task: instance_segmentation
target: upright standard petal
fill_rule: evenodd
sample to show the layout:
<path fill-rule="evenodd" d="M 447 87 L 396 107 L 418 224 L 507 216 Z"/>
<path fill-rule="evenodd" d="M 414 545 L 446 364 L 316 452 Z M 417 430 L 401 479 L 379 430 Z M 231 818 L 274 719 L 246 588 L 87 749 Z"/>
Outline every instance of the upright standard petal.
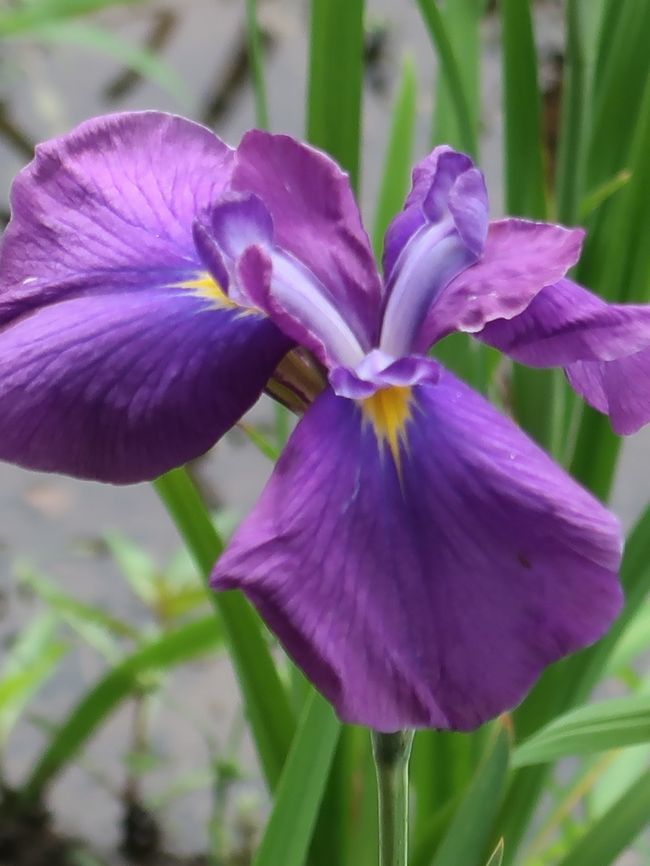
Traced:
<path fill-rule="evenodd" d="M 609 415 L 615 431 L 620 434 L 631 434 L 650 421 L 650 305 L 609 304 L 572 281 L 565 279 L 543 289 L 523 312 L 512 320 L 495 320 L 475 336 L 525 364 L 538 367 L 563 366 L 572 385 L 592 406 Z"/>
<path fill-rule="evenodd" d="M 2 239 L 0 254 L 0 323 L 57 299 L 83 294 L 177 282 L 201 264 L 196 254 L 192 233 L 193 220 L 206 212 L 230 181 L 234 152 L 206 128 L 175 116 L 152 111 L 111 115 L 87 121 L 68 134 L 37 146 L 35 160 L 16 177 L 11 192 L 12 219 Z"/>
<path fill-rule="evenodd" d="M 251 131 L 244 136 L 237 152 L 232 187 L 243 193 L 252 193 L 260 198 L 269 210 L 275 228 L 275 243 L 309 270 L 324 289 L 328 301 L 342 313 L 364 349 L 370 349 L 377 337 L 381 288 L 370 245 L 346 174 L 326 155 L 285 135 L 273 135 L 259 131 Z"/>
<path fill-rule="evenodd" d="M 451 281 L 481 257 L 487 232 L 488 218 L 487 192 L 482 174 L 474 167 L 469 157 L 445 147 L 439 147 L 416 168 L 413 177 L 413 188 L 402 213 L 398 215 L 389 228 L 386 236 L 384 266 L 387 294 L 380 339 L 380 349 L 395 357 L 411 352 L 422 322 L 430 308 Z"/>
<path fill-rule="evenodd" d="M 569 229 L 558 225 L 532 222 L 520 219 L 506 219 L 490 223 L 484 251 L 480 260 L 463 271 L 438 294 L 423 320 L 412 350 L 425 352 L 432 344 L 453 331 L 477 332 L 493 319 L 509 319 L 521 313 L 544 287 L 558 281 L 578 259 L 584 235 L 583 229 Z"/>
<path fill-rule="evenodd" d="M 264 311 L 286 333 L 302 345 L 312 350 L 326 367 L 336 364 L 354 365 L 363 359 L 364 352 L 359 341 L 340 310 L 336 307 L 328 290 L 306 266 L 276 244 L 273 221 L 263 202 L 256 196 L 250 194 L 236 199 L 225 199 L 213 209 L 210 241 L 218 246 L 219 256 L 229 274 L 230 284 L 229 295 L 246 305 Z"/>
<path fill-rule="evenodd" d="M 148 480 L 203 453 L 246 412 L 259 396 L 273 370 L 290 346 L 268 319 L 232 308 L 214 309 L 206 298 L 182 296 L 179 291 L 155 290 L 123 294 L 120 299 L 101 295 L 76 298 L 47 306 L 17 321 L 0 333 L 0 458 L 32 469 L 61 472 L 79 477 L 118 483 Z"/>
<path fill-rule="evenodd" d="M 450 192 L 461 176 L 467 175 L 470 183 L 475 184 L 481 176 L 470 157 L 447 146 L 438 146 L 415 167 L 412 174 L 412 188 L 406 200 L 403 210 L 394 219 L 387 230 L 384 244 L 383 267 L 386 283 L 391 279 L 395 265 L 406 245 L 417 231 L 426 224 L 436 225 L 447 219 L 454 210 L 454 205 L 459 199 L 452 199 L 450 208 Z M 478 190 L 479 198 L 473 201 L 480 206 L 464 210 L 461 203 L 461 209 L 455 208 L 454 216 L 458 219 L 460 229 L 470 241 L 469 245 L 481 247 L 485 239 L 487 211 L 487 197 L 483 183 Z"/>
<path fill-rule="evenodd" d="M 438 382 L 380 391 L 367 401 L 353 401 L 325 391 L 300 423 L 252 515 L 245 521 L 216 567 L 212 581 L 217 588 L 241 587 L 260 611 L 293 658 L 335 706 L 343 720 L 387 731 L 420 726 L 469 730 L 520 702 L 545 665 L 596 640 L 612 621 L 622 601 L 616 574 L 621 552 L 620 530 L 614 518 L 503 416 L 444 370 Z"/>

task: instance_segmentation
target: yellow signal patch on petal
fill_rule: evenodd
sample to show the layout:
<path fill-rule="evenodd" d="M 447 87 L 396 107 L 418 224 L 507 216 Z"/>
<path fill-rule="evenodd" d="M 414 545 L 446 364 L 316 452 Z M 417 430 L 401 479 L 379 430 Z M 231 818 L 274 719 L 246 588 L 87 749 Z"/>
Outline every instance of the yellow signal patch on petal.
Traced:
<path fill-rule="evenodd" d="M 378 391 L 370 397 L 360 401 L 364 418 L 372 424 L 376 436 L 379 441 L 388 445 L 395 461 L 398 471 L 400 470 L 400 443 L 406 440 L 406 424 L 411 417 L 412 403 L 412 388 L 408 386 L 392 386 Z"/>
<path fill-rule="evenodd" d="M 179 287 L 191 290 L 198 296 L 211 300 L 220 306 L 224 307 L 235 308 L 240 306 L 227 296 L 217 281 L 207 272 L 202 272 L 195 279 L 184 281 L 178 284 Z"/>

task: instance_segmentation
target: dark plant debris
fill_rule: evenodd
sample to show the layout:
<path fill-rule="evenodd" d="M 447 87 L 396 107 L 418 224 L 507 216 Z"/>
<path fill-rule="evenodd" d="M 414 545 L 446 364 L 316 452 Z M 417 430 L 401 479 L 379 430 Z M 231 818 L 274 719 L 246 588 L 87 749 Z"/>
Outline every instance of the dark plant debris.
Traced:
<path fill-rule="evenodd" d="M 156 10 L 152 18 L 151 27 L 142 47 L 152 53 L 161 53 L 168 44 L 178 24 L 178 18 L 174 11 L 168 8 Z M 131 93 L 142 80 L 141 74 L 135 70 L 128 68 L 108 84 L 104 91 L 104 99 L 108 102 L 118 101 Z"/>
<path fill-rule="evenodd" d="M 101 866 L 108 865 L 102 855 L 93 851 L 80 840 L 57 832 L 53 827 L 50 813 L 42 804 L 27 801 L 15 790 L 2 786 L 0 790 L 0 866 L 77 866 L 81 863 L 91 862 Z M 208 866 L 210 861 L 207 855 L 202 855 L 182 857 L 168 853 L 162 849 L 162 833 L 155 817 L 140 804 L 133 801 L 126 803 L 122 828 L 123 836 L 121 851 L 127 862 L 136 866 Z"/>
<path fill-rule="evenodd" d="M 234 40 L 234 47 L 226 65 L 225 72 L 219 71 L 219 77 L 206 101 L 203 109 L 200 113 L 201 119 L 206 125 L 213 127 L 219 123 L 231 108 L 232 104 L 242 93 L 250 78 L 251 72 L 247 32 L 243 26 L 238 35 Z M 276 38 L 266 27 L 260 27 L 259 36 L 261 49 L 267 53 L 276 45 Z"/>

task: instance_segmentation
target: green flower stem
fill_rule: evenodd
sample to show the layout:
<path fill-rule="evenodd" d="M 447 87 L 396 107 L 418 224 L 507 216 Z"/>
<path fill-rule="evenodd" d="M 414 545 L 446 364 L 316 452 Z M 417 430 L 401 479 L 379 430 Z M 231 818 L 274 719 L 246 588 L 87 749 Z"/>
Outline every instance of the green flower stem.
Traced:
<path fill-rule="evenodd" d="M 385 734 L 373 731 L 372 736 L 373 753 L 376 767 L 378 790 L 380 853 L 380 866 L 407 866 L 408 856 L 408 768 L 414 731 L 399 731 L 395 733 Z"/>

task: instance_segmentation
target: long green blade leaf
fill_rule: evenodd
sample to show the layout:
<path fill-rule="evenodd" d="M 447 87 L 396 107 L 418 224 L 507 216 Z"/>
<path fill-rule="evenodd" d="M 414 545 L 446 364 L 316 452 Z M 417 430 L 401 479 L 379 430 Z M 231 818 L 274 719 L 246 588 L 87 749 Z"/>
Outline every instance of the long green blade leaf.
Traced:
<path fill-rule="evenodd" d="M 617 643 L 608 659 L 603 672 L 605 676 L 619 676 L 624 675 L 625 671 L 634 664 L 635 660 L 645 652 L 650 644 L 650 598 L 647 598 L 639 607 L 637 612 Z"/>
<path fill-rule="evenodd" d="M 485 750 L 493 745 L 494 737 L 489 725 L 471 734 L 431 730 L 417 730 L 414 741 L 411 765 L 411 783 L 415 797 L 411 835 L 413 852 L 413 866 L 429 866 L 430 857 L 442 838 L 449 822 L 449 814 L 458 804 L 475 774 L 477 766 L 485 759 Z"/>
<path fill-rule="evenodd" d="M 108 6 L 125 5 L 136 5 L 144 0 L 40 0 L 40 2 L 25 4 L 18 8 L 0 12 L 0 38 L 28 32 L 41 25 L 96 12 Z"/>
<path fill-rule="evenodd" d="M 288 753 L 295 727 L 295 720 L 287 690 L 281 681 L 266 641 L 259 618 L 243 596 L 238 591 L 209 594 L 223 624 L 234 665 L 242 691 L 245 708 L 266 780 L 271 789 L 275 787 Z M 193 483 L 184 469 L 176 469 L 158 479 L 154 484 L 203 576 L 207 581 L 216 560 L 222 551 L 223 545 Z"/>
<path fill-rule="evenodd" d="M 587 94 L 585 49 L 583 42 L 583 29 L 580 19 L 582 7 L 582 0 L 568 0 L 566 7 L 566 53 L 562 103 L 562 117 L 558 158 L 557 187 L 557 209 L 558 217 L 562 222 L 573 223 L 579 218 L 579 204 L 582 194 L 582 172 L 584 164 L 582 157 L 584 143 L 586 100 Z"/>
<path fill-rule="evenodd" d="M 611 700 L 585 706 L 566 714 L 555 720 L 517 748 L 513 755 L 513 766 L 517 767 L 553 761 L 566 756 L 592 753 L 646 742 L 650 742 L 650 695 L 635 696 Z"/>
<path fill-rule="evenodd" d="M 252 866 L 304 866 L 312 834 L 325 788 L 341 727 L 331 707 L 320 694 L 314 691 L 306 704 L 280 780 L 276 790 L 274 806 L 261 843 Z"/>
<path fill-rule="evenodd" d="M 362 854 L 354 849 L 356 838 L 365 831 L 376 831 L 376 824 L 372 829 L 360 825 L 363 816 L 357 806 L 360 797 L 373 801 L 373 813 L 376 787 L 376 781 L 373 774 L 370 786 L 366 787 L 368 780 L 363 776 L 367 753 L 371 751 L 371 744 L 366 729 L 343 724 L 332 761 L 315 828 L 313 832 L 308 858 L 310 866 L 330 866 L 334 862 L 343 864 L 352 863 L 359 866 L 372 850 L 372 835 L 364 835 L 363 840 L 364 849 Z"/>
<path fill-rule="evenodd" d="M 607 0 L 597 61 L 597 75 L 594 87 L 594 108 L 587 163 L 589 186 L 593 187 L 603 182 L 622 168 L 639 118 L 640 105 L 650 66 L 650 55 L 647 36 L 650 31 L 650 4 L 636 0 Z"/>
<path fill-rule="evenodd" d="M 650 810 L 650 773 L 645 773 L 637 782 L 630 787 L 598 821 L 593 824 L 568 855 L 557 866 L 610 866 L 615 863 L 619 854 L 647 827 Z"/>
<path fill-rule="evenodd" d="M 620 190 L 628 184 L 632 176 L 630 170 L 624 169 L 602 184 L 594 190 L 585 195 L 580 204 L 578 215 L 578 221 L 584 221 L 603 204 Z"/>
<path fill-rule="evenodd" d="M 497 845 L 486 866 L 501 866 L 503 858 L 504 848 L 504 842 L 502 838 Z"/>
<path fill-rule="evenodd" d="M 412 58 L 405 58 L 399 90 L 395 103 L 385 160 L 383 178 L 379 194 L 373 232 L 373 246 L 376 258 L 380 259 L 382 253 L 384 236 L 390 222 L 403 205 L 408 188 L 412 160 L 416 113 L 416 78 Z"/>
<path fill-rule="evenodd" d="M 475 128 L 470 107 L 470 100 L 466 92 L 459 65 L 443 19 L 435 0 L 416 0 L 431 40 L 439 59 L 451 100 L 454 105 L 459 132 L 459 141 L 462 149 L 468 152 L 471 156 L 476 157 L 478 148 Z"/>
<path fill-rule="evenodd" d="M 152 642 L 129 657 L 103 677 L 91 691 L 85 695 L 52 739 L 38 761 L 27 782 L 25 789 L 27 797 L 38 799 L 44 788 L 79 750 L 92 734 L 122 702 L 134 692 L 143 673 L 167 668 L 187 661 L 212 649 L 221 639 L 214 617 L 208 616 L 179 628 Z"/>
<path fill-rule="evenodd" d="M 543 167 L 540 96 L 537 77 L 537 66 L 531 13 L 529 0 L 500 0 L 503 35 L 503 69 L 505 120 L 506 175 L 506 195 L 507 209 L 510 214 L 543 219 L 546 213 L 544 172 Z"/>
<path fill-rule="evenodd" d="M 458 64 L 458 68 L 468 106 L 469 117 L 476 149 L 474 156 L 478 158 L 478 140 L 481 110 L 479 76 L 481 52 L 480 39 L 480 25 L 485 9 L 485 0 L 443 0 L 440 7 L 447 34 Z M 437 89 L 437 95 L 434 113 L 433 140 L 434 145 L 443 142 L 459 148 L 464 146 L 463 137 L 446 67 L 441 66 Z"/>
<path fill-rule="evenodd" d="M 311 28 L 307 134 L 310 142 L 330 153 L 350 175 L 353 188 L 358 191 L 363 67 L 363 0 L 311 0 Z"/>
<path fill-rule="evenodd" d="M 483 866 L 486 856 L 486 848 L 495 816 L 498 810 L 503 794 L 507 776 L 511 736 L 504 723 L 497 721 L 495 739 L 492 747 L 468 788 L 432 861 L 430 866 Z"/>
<path fill-rule="evenodd" d="M 140 46 L 136 46 L 104 29 L 83 22 L 66 21 L 59 23 L 47 23 L 35 25 L 27 32 L 20 31 L 15 35 L 50 43 L 69 44 L 78 46 L 90 52 L 100 52 L 118 60 L 171 95 L 180 105 L 188 105 L 190 98 L 190 91 L 177 72 L 152 52 Z"/>
<path fill-rule="evenodd" d="M 650 206 L 647 193 L 650 174 L 648 155 L 650 144 L 650 62 L 646 78 L 646 84 L 631 149 L 628 166 L 631 174 L 631 180 L 611 203 L 607 229 L 614 234 L 619 252 L 625 252 L 624 258 L 620 260 L 610 255 L 606 258 L 604 271 L 601 277 L 603 292 L 614 300 L 628 302 L 644 302 L 650 298 L 650 251 L 646 242 L 650 225 Z"/>
<path fill-rule="evenodd" d="M 626 605 L 607 635 L 596 645 L 550 668 L 515 715 L 516 728 L 524 736 L 528 736 L 557 715 L 581 702 L 586 701 L 605 667 L 617 643 L 650 588 L 650 506 L 641 518 L 628 538 L 621 571 L 621 578 Z M 505 865 L 513 862 L 519 843 L 528 825 L 530 815 L 538 800 L 547 774 L 547 768 L 541 765 L 517 770 L 508 793 L 501 815 L 500 830 L 508 841 L 504 857 Z"/>

